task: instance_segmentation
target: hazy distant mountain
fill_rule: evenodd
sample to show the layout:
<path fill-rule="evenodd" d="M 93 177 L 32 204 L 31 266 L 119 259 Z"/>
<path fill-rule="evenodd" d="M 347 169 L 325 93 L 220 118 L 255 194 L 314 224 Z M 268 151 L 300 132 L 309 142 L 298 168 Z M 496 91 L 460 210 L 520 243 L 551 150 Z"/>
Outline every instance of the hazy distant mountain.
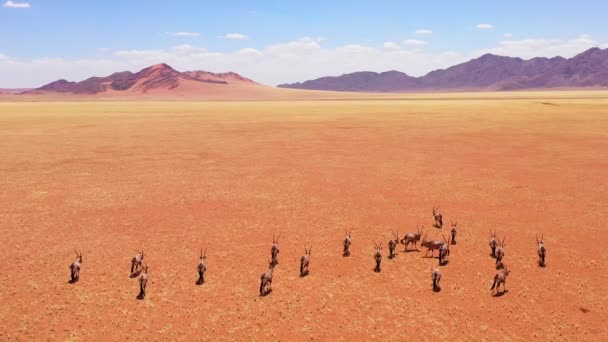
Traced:
<path fill-rule="evenodd" d="M 447 68 L 433 71 L 424 76 L 416 78 L 397 71 L 392 71 L 380 73 L 370 72 L 357 72 L 334 77 L 324 77 L 299 83 L 278 85 L 278 87 L 299 89 L 345 91 L 376 92 L 423 91 L 440 90 L 508 90 L 554 88 L 599 87 L 608 87 L 608 49 L 593 48 L 569 59 L 560 57 L 548 58 L 533 58 L 528 60 L 487 54 L 473 60 Z"/>
<path fill-rule="evenodd" d="M 212 84 L 220 86 L 251 84 L 256 85 L 258 84 L 238 74 L 230 72 L 226 73 L 212 73 L 204 71 L 195 71 L 179 72 L 163 63 L 148 67 L 136 73 L 127 71 L 115 73 L 106 77 L 94 77 L 78 82 L 72 82 L 62 79 L 27 92 L 29 94 L 52 93 L 89 94 L 94 94 L 108 92 L 116 92 L 143 93 L 173 90 L 179 88 L 191 88 L 203 89 L 202 84 Z"/>

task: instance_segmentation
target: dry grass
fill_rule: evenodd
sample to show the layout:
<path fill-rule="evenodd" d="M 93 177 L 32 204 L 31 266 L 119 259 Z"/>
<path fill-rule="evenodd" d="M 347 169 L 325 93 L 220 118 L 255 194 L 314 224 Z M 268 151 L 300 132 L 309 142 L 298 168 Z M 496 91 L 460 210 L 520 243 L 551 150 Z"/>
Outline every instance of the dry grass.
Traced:
<path fill-rule="evenodd" d="M 352 339 L 435 339 L 484 340 L 500 334 L 506 339 L 605 340 L 608 300 L 605 292 L 608 258 L 604 253 L 608 157 L 608 100 L 569 97 L 556 93 L 531 98 L 433 99 L 378 101 L 334 101 L 191 103 L 117 102 L 91 103 L 0 103 L 0 235 L 0 340 L 199 339 L 347 340 Z M 448 266 L 443 267 L 442 292 L 431 292 L 430 267 L 438 261 L 422 258 L 423 252 L 400 253 L 393 261 L 384 258 L 382 273 L 373 273 L 373 240 L 389 241 L 391 228 L 404 233 L 423 223 L 432 238 L 442 235 L 432 227 L 431 207 L 440 204 L 445 222 L 458 219 L 461 229 Z M 505 264 L 512 270 L 504 297 L 491 297 L 489 290 L 494 272 L 486 234 L 492 226 L 507 237 Z M 258 298 L 259 277 L 265 270 L 273 232 L 282 232 L 280 262 L 276 270 L 272 295 Z M 137 301 L 138 284 L 127 276 L 133 249 L 144 249 L 151 268 L 147 299 Z M 195 287 L 197 256 L 201 245 L 209 247 L 207 284 Z M 80 283 L 67 284 L 75 247 L 85 252 Z M 534 235 L 543 232 L 548 250 L 548 268 L 538 268 Z M 299 257 L 306 243 L 313 246 L 309 277 L 298 278 Z M 341 258 L 341 241 L 345 229 L 353 229 L 352 257 Z"/>

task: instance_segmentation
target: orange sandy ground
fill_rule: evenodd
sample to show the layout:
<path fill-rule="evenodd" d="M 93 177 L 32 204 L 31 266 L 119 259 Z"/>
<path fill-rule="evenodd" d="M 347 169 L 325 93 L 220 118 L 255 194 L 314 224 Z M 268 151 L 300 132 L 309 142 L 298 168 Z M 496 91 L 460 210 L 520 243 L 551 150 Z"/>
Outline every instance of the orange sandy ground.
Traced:
<path fill-rule="evenodd" d="M 183 340 L 200 339 L 219 340 L 417 340 L 421 339 L 500 340 L 607 340 L 607 239 L 608 99 L 499 99 L 471 100 L 254 102 L 198 103 L 107 102 L 101 103 L 0 103 L 0 340 Z M 430 238 L 441 238 L 441 231 L 432 227 L 431 207 L 438 204 L 446 222 L 457 220 L 461 228 L 448 265 L 443 267 L 442 292 L 431 292 L 430 267 L 438 263 L 421 252 L 400 253 L 394 260 L 383 259 L 381 273 L 373 273 L 373 240 L 387 242 L 392 228 L 403 234 L 424 223 Z M 488 246 L 488 229 L 493 227 L 506 236 L 506 263 L 511 270 L 505 296 L 493 297 L 489 292 L 495 270 Z M 147 299 L 137 301 L 138 283 L 128 276 L 133 249 L 144 249 L 151 270 Z M 279 262 L 270 296 L 258 297 L 260 275 L 265 271 L 273 232 L 281 233 Z M 209 247 L 207 284 L 195 286 L 199 247 Z M 70 285 L 68 266 L 75 258 L 74 248 L 85 252 L 80 281 Z M 546 269 L 537 266 L 535 233 L 544 233 L 548 254 Z M 299 259 L 306 243 L 313 245 L 309 277 L 299 278 Z M 341 242 L 346 228 L 353 231 L 352 257 L 341 257 Z"/>

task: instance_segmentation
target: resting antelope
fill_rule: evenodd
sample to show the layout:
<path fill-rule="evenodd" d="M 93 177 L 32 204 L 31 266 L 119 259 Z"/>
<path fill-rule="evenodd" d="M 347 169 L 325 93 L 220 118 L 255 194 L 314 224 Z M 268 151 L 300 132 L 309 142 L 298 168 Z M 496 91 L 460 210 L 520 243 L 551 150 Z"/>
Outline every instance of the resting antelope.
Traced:
<path fill-rule="evenodd" d="M 77 251 L 75 251 L 77 257 L 76 259 L 69 267 L 71 274 L 71 283 L 76 283 L 79 279 L 79 273 L 81 266 L 82 261 L 83 263 L 83 257 L 81 252 Z"/>
<path fill-rule="evenodd" d="M 504 248 L 506 246 L 505 242 L 506 236 L 505 238 L 504 236 L 502 241 L 497 243 L 498 247 L 497 245 L 495 252 L 496 262 L 497 265 L 500 261 L 501 262 L 505 255 Z"/>
<path fill-rule="evenodd" d="M 149 264 L 148 266 L 146 263 L 146 265 L 142 267 L 143 271 L 140 276 L 139 280 L 140 288 L 140 292 L 137 298 L 140 299 L 144 299 L 146 294 L 146 290 L 148 279 Z"/>
<path fill-rule="evenodd" d="M 280 251 L 279 250 L 278 243 L 280 236 L 280 234 L 275 238 L 274 234 L 273 237 L 273 243 L 271 249 L 271 253 L 272 263 L 275 265 L 279 264 L 278 263 L 278 261 L 277 256 Z"/>
<path fill-rule="evenodd" d="M 144 259 L 144 253 L 142 250 L 141 252 L 136 250 L 138 254 L 134 257 L 132 258 L 131 265 L 131 276 L 134 277 L 141 271 L 142 263 Z"/>
<path fill-rule="evenodd" d="M 196 284 L 200 285 L 204 284 L 205 280 L 204 279 L 204 274 L 207 268 L 206 263 L 206 255 L 207 249 L 205 249 L 204 255 L 201 247 L 201 249 L 200 260 L 197 269 L 199 277 Z"/>
<path fill-rule="evenodd" d="M 302 277 L 306 275 L 308 275 L 309 271 L 308 269 L 310 261 L 311 250 L 311 246 L 307 249 L 306 245 L 305 247 L 305 252 L 303 256 L 301 257 L 300 270 L 300 276 Z"/>
<path fill-rule="evenodd" d="M 432 256 L 430 257 L 434 257 L 434 250 L 438 250 L 444 243 L 443 241 L 437 240 L 427 241 L 426 238 L 426 234 L 422 239 L 421 246 L 427 248 L 427 250 L 424 257 L 428 257 L 428 251 L 432 251 Z"/>
<path fill-rule="evenodd" d="M 499 292 L 499 288 L 501 284 L 503 285 L 503 289 L 500 293 L 503 293 L 506 291 L 506 279 L 510 272 L 505 265 L 505 268 L 496 273 L 493 284 L 490 290 L 492 290 L 493 294 L 495 289 L 496 293 L 499 293 Z"/>
<path fill-rule="evenodd" d="M 457 222 L 452 222 L 451 235 L 451 244 L 456 244 L 457 226 Z"/>
<path fill-rule="evenodd" d="M 444 241 L 444 243 L 440 246 L 439 251 L 439 264 L 443 266 L 446 262 L 447 257 L 450 255 L 449 244 L 450 246 L 450 239 L 446 239 L 444 235 L 442 234 Z"/>
<path fill-rule="evenodd" d="M 432 275 L 432 281 L 433 291 L 436 292 L 437 292 L 441 290 L 441 288 L 439 284 L 441 277 L 441 273 L 438 267 L 433 270 L 432 266 L 431 268 L 432 272 L 431 277 Z"/>
<path fill-rule="evenodd" d="M 269 270 L 265 273 L 261 275 L 260 286 L 260 296 L 264 296 L 272 291 L 272 287 L 271 287 L 273 276 L 273 272 L 275 265 L 272 261 L 268 261 L 269 266 Z"/>
<path fill-rule="evenodd" d="M 490 230 L 490 234 L 489 245 L 491 249 L 491 255 L 492 257 L 496 257 L 496 249 L 498 240 L 497 239 L 496 235 L 496 231 L 494 231 Z"/>
<path fill-rule="evenodd" d="M 374 258 L 376 265 L 374 269 L 375 272 L 380 272 L 381 270 L 380 263 L 381 265 L 382 256 L 381 252 L 382 248 L 382 246 L 375 243 L 375 249 Z"/>
<path fill-rule="evenodd" d="M 388 244 L 389 250 L 389 259 L 393 259 L 396 255 L 396 248 L 399 243 L 399 238 L 398 233 L 396 233 L 393 231 L 391 231 L 393 235 L 394 239 L 389 240 Z"/>
<path fill-rule="evenodd" d="M 346 235 L 343 241 L 343 256 L 350 256 L 350 253 L 349 248 L 352 242 L 352 235 L 351 237 L 352 231 L 349 232 L 346 232 Z"/>
<path fill-rule="evenodd" d="M 409 233 L 405 235 L 403 239 L 401 239 L 400 243 L 404 245 L 404 252 L 407 252 L 409 244 L 413 243 L 415 247 L 416 251 L 417 249 L 417 244 L 418 242 L 421 238 L 422 232 L 424 228 L 424 225 L 422 225 L 421 228 L 417 227 L 417 232 L 415 233 Z"/>
<path fill-rule="evenodd" d="M 442 228 L 443 223 L 442 218 L 442 214 L 438 211 L 439 207 L 433 207 L 433 215 L 435 222 L 434 226 L 438 228 Z"/>
<path fill-rule="evenodd" d="M 537 244 L 538 244 L 539 265 L 542 267 L 546 266 L 545 265 L 546 249 L 544 245 L 544 235 L 542 235 L 540 241 L 536 235 Z"/>

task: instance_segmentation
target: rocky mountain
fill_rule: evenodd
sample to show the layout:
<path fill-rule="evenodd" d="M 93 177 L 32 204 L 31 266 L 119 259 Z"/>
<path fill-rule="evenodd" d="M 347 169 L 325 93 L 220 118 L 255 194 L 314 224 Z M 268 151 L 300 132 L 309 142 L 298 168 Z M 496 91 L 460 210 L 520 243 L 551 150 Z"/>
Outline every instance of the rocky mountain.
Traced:
<path fill-rule="evenodd" d="M 435 70 L 421 77 L 412 77 L 397 71 L 391 71 L 379 73 L 373 72 L 357 72 L 334 77 L 324 77 L 300 83 L 278 85 L 284 88 L 319 90 L 374 92 L 384 92 L 450 90 L 510 90 L 556 88 L 601 87 L 608 87 L 608 49 L 592 48 L 574 57 L 567 59 L 561 57 L 524 59 L 487 54 L 464 63 L 456 65 L 446 69 Z"/>
<path fill-rule="evenodd" d="M 28 91 L 27 94 L 51 93 L 94 94 L 108 92 L 117 92 L 144 93 L 167 90 L 173 90 L 180 87 L 192 84 L 205 83 L 219 85 L 239 84 L 243 83 L 255 85 L 256 83 L 238 74 L 230 72 L 226 73 L 213 73 L 205 71 L 193 71 L 179 72 L 166 64 L 162 63 L 145 68 L 136 73 L 128 72 L 130 71 L 118 72 L 106 77 L 92 77 L 79 82 L 73 82 L 62 79 L 32 90 Z"/>

